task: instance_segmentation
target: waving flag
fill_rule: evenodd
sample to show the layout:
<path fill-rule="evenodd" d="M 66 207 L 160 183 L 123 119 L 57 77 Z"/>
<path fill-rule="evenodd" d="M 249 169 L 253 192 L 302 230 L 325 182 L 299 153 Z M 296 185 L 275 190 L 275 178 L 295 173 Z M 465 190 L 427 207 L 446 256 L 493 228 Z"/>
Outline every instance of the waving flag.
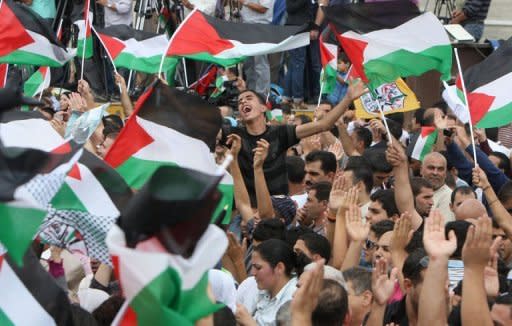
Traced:
<path fill-rule="evenodd" d="M 510 38 L 482 62 L 469 68 L 464 73 L 464 78 L 472 121 L 479 128 L 487 128 L 503 126 L 512 122 L 512 93 L 509 86 L 512 85 L 512 38 Z M 465 103 L 459 76 L 457 83 L 457 88 L 460 97 Z"/>
<path fill-rule="evenodd" d="M 92 58 L 93 53 L 93 43 L 91 29 L 92 18 L 92 14 L 90 11 L 90 0 L 85 0 L 84 6 L 84 10 L 82 19 L 75 21 L 74 23 L 78 28 L 79 30 L 77 42 L 77 51 L 76 53 L 78 57 Z"/>
<path fill-rule="evenodd" d="M 416 160 L 423 161 L 424 157 L 431 152 L 435 144 L 437 139 L 438 133 L 437 129 L 434 127 L 422 127 L 420 133 L 412 146 L 412 152 L 411 157 Z"/>
<path fill-rule="evenodd" d="M 39 15 L 35 13 L 28 7 L 24 5 L 14 3 L 10 0 L 5 0 L 1 3 L 0 10 L 0 45 L 0 63 L 6 63 L 32 65 L 41 66 L 60 67 L 73 58 L 74 53 L 68 53 L 62 46 L 57 39 L 55 34 L 46 24 Z"/>
<path fill-rule="evenodd" d="M 40 67 L 24 84 L 24 95 L 26 96 L 33 97 L 40 93 L 44 90 L 50 86 L 51 79 L 51 75 L 49 67 Z"/>
<path fill-rule="evenodd" d="M 337 76 L 337 56 L 338 50 L 336 45 L 325 43 L 320 37 L 320 53 L 322 66 L 322 70 L 321 74 L 320 81 L 323 85 L 321 88 L 323 94 L 329 94 L 333 92 L 336 86 Z"/>
<path fill-rule="evenodd" d="M 398 77 L 417 76 L 431 70 L 436 70 L 441 73 L 444 80 L 449 79 L 452 65 L 452 48 L 447 34 L 439 20 L 432 13 L 428 12 L 395 28 L 380 30 L 364 34 L 360 34 L 350 31 L 337 36 L 358 75 L 373 89 L 383 84 L 395 81 Z"/>
<path fill-rule="evenodd" d="M 207 15 L 195 9 L 181 24 L 171 38 L 166 56 L 187 57 L 195 60 L 212 62 L 224 66 L 230 66 L 244 60 L 249 56 L 260 55 L 284 51 L 304 46 L 309 44 L 309 32 L 305 26 L 278 26 L 266 24 L 247 24 L 224 21 Z"/>

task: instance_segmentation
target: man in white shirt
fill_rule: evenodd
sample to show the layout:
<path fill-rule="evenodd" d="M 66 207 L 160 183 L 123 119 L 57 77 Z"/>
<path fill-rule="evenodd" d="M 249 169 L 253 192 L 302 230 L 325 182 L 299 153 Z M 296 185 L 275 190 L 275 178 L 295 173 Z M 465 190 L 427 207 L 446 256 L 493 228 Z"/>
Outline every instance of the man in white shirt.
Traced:
<path fill-rule="evenodd" d="M 439 209 L 442 214 L 445 218 L 445 222 L 454 221 L 454 216 L 452 211 L 450 208 L 450 201 L 452 190 L 446 184 L 447 162 L 444 156 L 437 152 L 431 152 L 424 158 L 420 172 L 423 178 L 430 182 L 434 189 L 434 209 Z"/>
<path fill-rule="evenodd" d="M 257 56 L 249 57 L 244 63 L 244 71 L 247 77 L 247 88 L 252 89 L 261 94 L 265 95 L 269 92 L 270 84 L 270 67 L 267 55 L 259 55 Z M 264 24 L 271 24 L 273 15 L 274 0 L 238 0 L 238 1 L 242 7 L 240 14 L 243 22 L 253 24 L 257 23 Z"/>
<path fill-rule="evenodd" d="M 112 25 L 118 25 L 122 24 L 130 26 L 132 23 L 133 15 L 132 4 L 132 0 L 97 0 L 98 4 L 104 7 L 104 15 L 105 27 Z"/>

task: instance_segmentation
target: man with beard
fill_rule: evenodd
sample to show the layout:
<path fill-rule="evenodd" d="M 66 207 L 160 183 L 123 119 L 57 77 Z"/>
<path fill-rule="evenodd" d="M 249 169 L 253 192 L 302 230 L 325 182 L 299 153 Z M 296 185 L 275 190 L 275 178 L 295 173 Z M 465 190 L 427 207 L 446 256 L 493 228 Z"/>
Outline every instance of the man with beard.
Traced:
<path fill-rule="evenodd" d="M 422 218 L 426 218 L 429 215 L 434 203 L 433 196 L 434 198 L 434 190 L 432 186 L 428 181 L 423 178 L 419 177 L 413 177 L 410 182 L 414 199 L 414 206 L 416 211 Z"/>
<path fill-rule="evenodd" d="M 333 182 L 337 167 L 336 157 L 333 153 L 326 151 L 313 151 L 308 154 L 305 159 L 305 180 L 306 189 L 309 189 L 314 183 L 323 182 Z"/>

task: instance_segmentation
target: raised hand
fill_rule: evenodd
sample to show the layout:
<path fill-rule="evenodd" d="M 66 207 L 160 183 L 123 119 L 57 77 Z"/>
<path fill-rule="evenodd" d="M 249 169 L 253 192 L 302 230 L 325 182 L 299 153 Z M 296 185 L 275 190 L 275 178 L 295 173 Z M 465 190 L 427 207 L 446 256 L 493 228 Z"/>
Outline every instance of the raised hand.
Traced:
<path fill-rule="evenodd" d="M 317 265 L 311 270 L 307 271 L 302 274 L 297 284 L 298 288 L 295 293 L 291 303 L 292 318 L 297 318 L 299 314 L 301 318 L 293 319 L 296 321 L 310 320 L 312 314 L 318 303 L 318 298 L 322 288 L 324 272 L 324 261 L 323 259 L 315 263 Z"/>
<path fill-rule="evenodd" d="M 353 101 L 357 99 L 369 91 L 365 84 L 363 83 L 361 79 L 357 78 L 358 79 L 349 79 L 349 86 L 347 90 L 346 97 L 351 101 Z"/>
<path fill-rule="evenodd" d="M 337 141 L 332 144 L 328 146 L 327 151 L 328 151 L 334 154 L 336 158 L 336 160 L 340 160 L 343 154 L 343 149 L 341 143 L 342 142 Z"/>
<path fill-rule="evenodd" d="M 115 77 L 115 83 L 121 87 L 121 90 L 124 94 L 127 90 L 127 87 L 125 79 L 124 80 L 123 76 L 116 72 Z"/>
<path fill-rule="evenodd" d="M 77 111 L 83 112 L 87 111 L 87 104 L 85 100 L 80 94 L 76 93 L 71 93 L 69 97 L 69 105 L 72 110 Z"/>
<path fill-rule="evenodd" d="M 473 184 L 474 185 L 483 189 L 485 189 L 490 186 L 490 184 L 487 177 L 485 173 L 481 168 L 477 166 L 478 167 L 473 168 L 472 176 L 472 180 Z"/>
<path fill-rule="evenodd" d="M 253 167 L 256 168 L 262 168 L 264 162 L 267 157 L 270 144 L 264 139 L 261 139 L 257 141 L 257 146 L 254 150 L 253 148 L 254 156 Z"/>
<path fill-rule="evenodd" d="M 239 135 L 235 134 L 231 134 L 227 136 L 226 144 L 231 146 L 230 149 L 231 154 L 234 158 L 234 159 L 238 158 L 238 155 L 240 151 L 242 145 L 241 142 L 241 138 Z"/>
<path fill-rule="evenodd" d="M 391 239 L 390 248 L 392 252 L 397 251 L 404 250 L 412 238 L 414 230 L 412 229 L 411 216 L 408 212 L 404 212 L 395 224 L 394 227 L 393 234 Z"/>
<path fill-rule="evenodd" d="M 408 162 L 407 157 L 404 150 L 400 144 L 401 143 L 394 141 L 396 142 L 392 142 L 392 144 L 388 145 L 388 147 L 386 151 L 386 159 L 390 165 L 394 166 L 392 167 L 397 167 Z"/>
<path fill-rule="evenodd" d="M 227 234 L 228 238 L 228 247 L 226 251 L 227 254 L 230 259 L 234 262 L 239 261 L 243 261 L 247 248 L 247 243 L 245 237 L 242 244 L 241 245 L 232 232 L 228 232 Z"/>
<path fill-rule="evenodd" d="M 497 237 L 491 246 L 490 251 L 490 259 L 487 266 L 485 266 L 484 271 L 484 284 L 487 296 L 490 297 L 494 297 L 498 296 L 499 292 L 499 280 L 497 268 L 498 256 L 497 252 L 500 245 L 502 241 L 501 237 Z"/>
<path fill-rule="evenodd" d="M 393 268 L 388 278 L 388 268 L 387 263 L 385 259 L 379 259 L 376 261 L 376 265 L 372 273 L 372 291 L 374 295 L 374 298 L 379 305 L 385 305 L 394 292 L 395 288 L 395 284 L 397 280 L 398 274 L 398 268 Z"/>
<path fill-rule="evenodd" d="M 425 221 L 423 240 L 424 246 L 427 253 L 430 257 L 439 257 L 448 259 L 455 251 L 457 247 L 456 237 L 453 230 L 450 231 L 448 235 L 448 241 L 445 237 L 445 225 L 444 218 L 438 210 L 433 210 Z"/>
<path fill-rule="evenodd" d="M 442 113 L 443 112 L 437 111 L 436 111 L 434 115 L 434 123 L 437 129 L 446 129 L 448 126 L 447 116 Z"/>
<path fill-rule="evenodd" d="M 302 148 L 303 154 L 306 155 L 313 151 L 317 150 L 321 150 L 321 145 L 320 136 L 321 135 L 317 134 L 301 139 L 300 144 Z"/>
<path fill-rule="evenodd" d="M 492 244 L 492 223 L 490 218 L 486 215 L 479 218 L 474 224 L 470 226 L 467 232 L 466 240 L 462 252 L 462 257 L 465 268 L 484 269 L 488 264 L 491 257 L 490 249 Z"/>
<path fill-rule="evenodd" d="M 352 241 L 363 241 L 367 239 L 369 233 L 370 227 L 369 223 L 363 221 L 361 217 L 361 213 L 360 209 L 357 205 L 351 204 L 345 215 L 346 221 L 346 226 L 347 232 L 349 236 Z"/>
<path fill-rule="evenodd" d="M 344 196 L 348 195 L 344 190 L 346 182 L 343 176 L 343 172 L 339 171 L 336 175 L 332 187 L 329 198 L 329 208 L 334 216 L 344 202 Z"/>

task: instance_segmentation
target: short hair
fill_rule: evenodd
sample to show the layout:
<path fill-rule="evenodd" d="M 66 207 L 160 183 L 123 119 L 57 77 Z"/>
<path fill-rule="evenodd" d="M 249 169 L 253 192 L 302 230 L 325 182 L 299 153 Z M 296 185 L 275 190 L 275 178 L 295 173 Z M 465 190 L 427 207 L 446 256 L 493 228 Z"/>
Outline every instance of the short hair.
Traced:
<path fill-rule="evenodd" d="M 512 199 L 512 181 L 508 181 L 501 187 L 498 193 L 498 197 L 501 202 L 503 204 L 509 200 Z"/>
<path fill-rule="evenodd" d="M 434 189 L 431 183 L 427 180 L 421 177 L 412 177 L 410 181 L 411 187 L 412 188 L 413 196 L 415 197 L 421 193 L 421 189 L 424 188 L 430 189 Z"/>
<path fill-rule="evenodd" d="M 454 231 L 456 237 L 457 243 L 457 247 L 455 251 L 451 257 L 459 260 L 462 256 L 462 251 L 466 238 L 469 227 L 473 224 L 464 220 L 457 220 L 455 221 L 451 221 L 445 224 L 445 236 L 447 237 L 450 231 Z"/>
<path fill-rule="evenodd" d="M 353 185 L 361 181 L 362 181 L 365 187 L 365 189 L 368 194 L 371 192 L 373 185 L 373 173 L 366 160 L 362 157 L 354 156 L 349 157 L 347 164 L 344 171 L 352 171 L 353 175 Z"/>
<path fill-rule="evenodd" d="M 374 233 L 378 240 L 384 234 L 388 232 L 393 231 L 395 222 L 391 220 L 382 220 L 376 223 L 375 223 L 370 226 L 370 231 L 374 232 Z"/>
<path fill-rule="evenodd" d="M 365 148 L 371 147 L 370 146 L 372 142 L 372 136 L 371 132 L 368 128 L 362 127 L 356 127 L 353 132 L 355 134 L 358 141 L 363 141 L 364 145 Z"/>
<path fill-rule="evenodd" d="M 473 194 L 475 197 L 476 199 L 477 197 L 477 196 L 475 192 L 471 187 L 463 185 L 463 186 L 456 187 L 452 192 L 451 194 L 450 201 L 453 206 L 455 200 L 455 196 L 459 193 L 463 195 Z"/>
<path fill-rule="evenodd" d="M 321 104 L 325 105 L 329 105 L 332 109 L 333 108 L 333 104 L 329 101 L 326 99 L 321 99 L 320 103 L 318 104 L 323 105 Z"/>
<path fill-rule="evenodd" d="M 371 149 L 366 150 L 363 155 L 367 160 L 370 165 L 372 172 L 379 172 L 390 173 L 393 169 L 393 168 L 386 159 L 385 148 L 378 148 L 374 149 L 370 148 Z"/>
<path fill-rule="evenodd" d="M 315 231 L 311 233 L 306 233 L 300 236 L 299 236 L 298 240 L 303 240 L 308 250 L 313 254 L 317 254 L 324 258 L 327 263 L 331 257 L 331 247 L 329 242 L 326 237 L 316 233 Z"/>
<path fill-rule="evenodd" d="M 393 137 L 395 137 L 395 139 L 400 139 L 402 135 L 403 131 L 402 126 L 398 123 L 397 122 L 390 119 L 386 119 L 387 124 L 390 132 Z"/>
<path fill-rule="evenodd" d="M 424 126 L 423 121 L 423 117 L 426 110 L 424 108 L 420 108 L 415 111 L 414 112 L 414 117 L 416 121 L 416 123 L 421 124 L 419 125 Z"/>
<path fill-rule="evenodd" d="M 287 156 L 286 159 L 286 169 L 288 176 L 288 181 L 292 183 L 298 184 L 303 182 L 305 177 L 305 163 L 303 159 L 297 156 Z"/>
<path fill-rule="evenodd" d="M 386 117 L 389 120 L 387 121 L 391 120 L 395 122 L 401 126 L 399 127 L 403 127 L 404 121 L 404 113 L 402 112 L 395 112 L 397 113 L 387 114 Z"/>
<path fill-rule="evenodd" d="M 365 291 L 372 291 L 371 283 L 372 285 L 372 272 L 367 269 L 357 266 L 343 271 L 343 276 L 346 282 L 351 282 L 354 291 L 356 295 L 361 295 Z"/>
<path fill-rule="evenodd" d="M 497 167 L 504 170 L 505 175 L 509 176 L 510 174 L 510 159 L 504 154 L 500 152 L 494 151 L 488 156 L 492 156 L 491 155 L 496 157 L 499 158 L 500 161 Z"/>
<path fill-rule="evenodd" d="M 336 281 L 328 279 L 324 280 L 323 288 L 320 293 L 317 306 L 316 307 L 312 314 L 312 325 L 317 326 L 327 326 L 342 325 L 348 312 L 348 295 L 345 289 Z"/>
<path fill-rule="evenodd" d="M 307 123 L 312 122 L 312 119 L 308 116 L 304 114 L 299 114 L 301 115 L 297 115 L 296 118 L 300 119 L 302 124 L 306 124 Z"/>
<path fill-rule="evenodd" d="M 236 319 L 232 311 L 229 307 L 225 306 L 213 313 L 213 325 L 216 326 L 236 326 Z"/>
<path fill-rule="evenodd" d="M 370 200 L 373 201 L 377 201 L 381 203 L 382 207 L 390 218 L 394 215 L 400 215 L 400 213 L 396 205 L 394 191 L 393 189 L 379 189 L 370 196 Z"/>
<path fill-rule="evenodd" d="M 285 267 L 285 274 L 290 277 L 295 268 L 296 264 L 296 257 L 292 247 L 282 240 L 278 239 L 270 239 L 265 241 L 264 241 L 254 248 L 253 252 L 257 252 L 261 257 L 265 261 L 273 268 L 277 266 L 279 262 L 282 262 Z"/>
<path fill-rule="evenodd" d="M 314 184 L 310 187 L 309 191 L 313 190 L 317 191 L 315 193 L 315 198 L 319 201 L 327 201 L 329 200 L 330 192 L 332 187 L 331 183 L 324 181 L 320 182 L 318 182 Z"/>
<path fill-rule="evenodd" d="M 256 227 L 253 232 L 253 239 L 262 242 L 271 239 L 278 239 L 282 240 L 284 237 L 285 224 L 279 219 L 277 218 L 273 218 L 269 219 L 265 219 L 260 222 Z"/>
<path fill-rule="evenodd" d="M 404 262 L 402 269 L 402 273 L 404 277 L 408 279 L 415 285 L 421 282 L 423 279 L 421 275 L 421 271 L 425 270 L 428 266 L 428 256 L 424 249 L 420 248 L 410 253 Z"/>
<path fill-rule="evenodd" d="M 260 93 L 259 93 L 254 90 L 250 89 L 247 89 L 242 91 L 239 93 L 239 97 L 242 94 L 249 92 L 253 93 L 257 98 L 260 104 L 261 104 L 265 105 L 266 101 L 265 97 Z"/>
<path fill-rule="evenodd" d="M 322 171 L 326 174 L 330 172 L 336 172 L 337 166 L 336 156 L 332 153 L 327 151 L 318 150 L 310 152 L 306 155 L 305 160 L 306 164 L 315 162 L 320 160 L 321 166 Z"/>
<path fill-rule="evenodd" d="M 314 232 L 311 228 L 304 226 L 301 225 L 297 226 L 292 226 L 284 232 L 284 241 L 288 243 L 289 245 L 293 247 L 298 239 L 304 234 L 308 233 L 312 233 Z"/>

